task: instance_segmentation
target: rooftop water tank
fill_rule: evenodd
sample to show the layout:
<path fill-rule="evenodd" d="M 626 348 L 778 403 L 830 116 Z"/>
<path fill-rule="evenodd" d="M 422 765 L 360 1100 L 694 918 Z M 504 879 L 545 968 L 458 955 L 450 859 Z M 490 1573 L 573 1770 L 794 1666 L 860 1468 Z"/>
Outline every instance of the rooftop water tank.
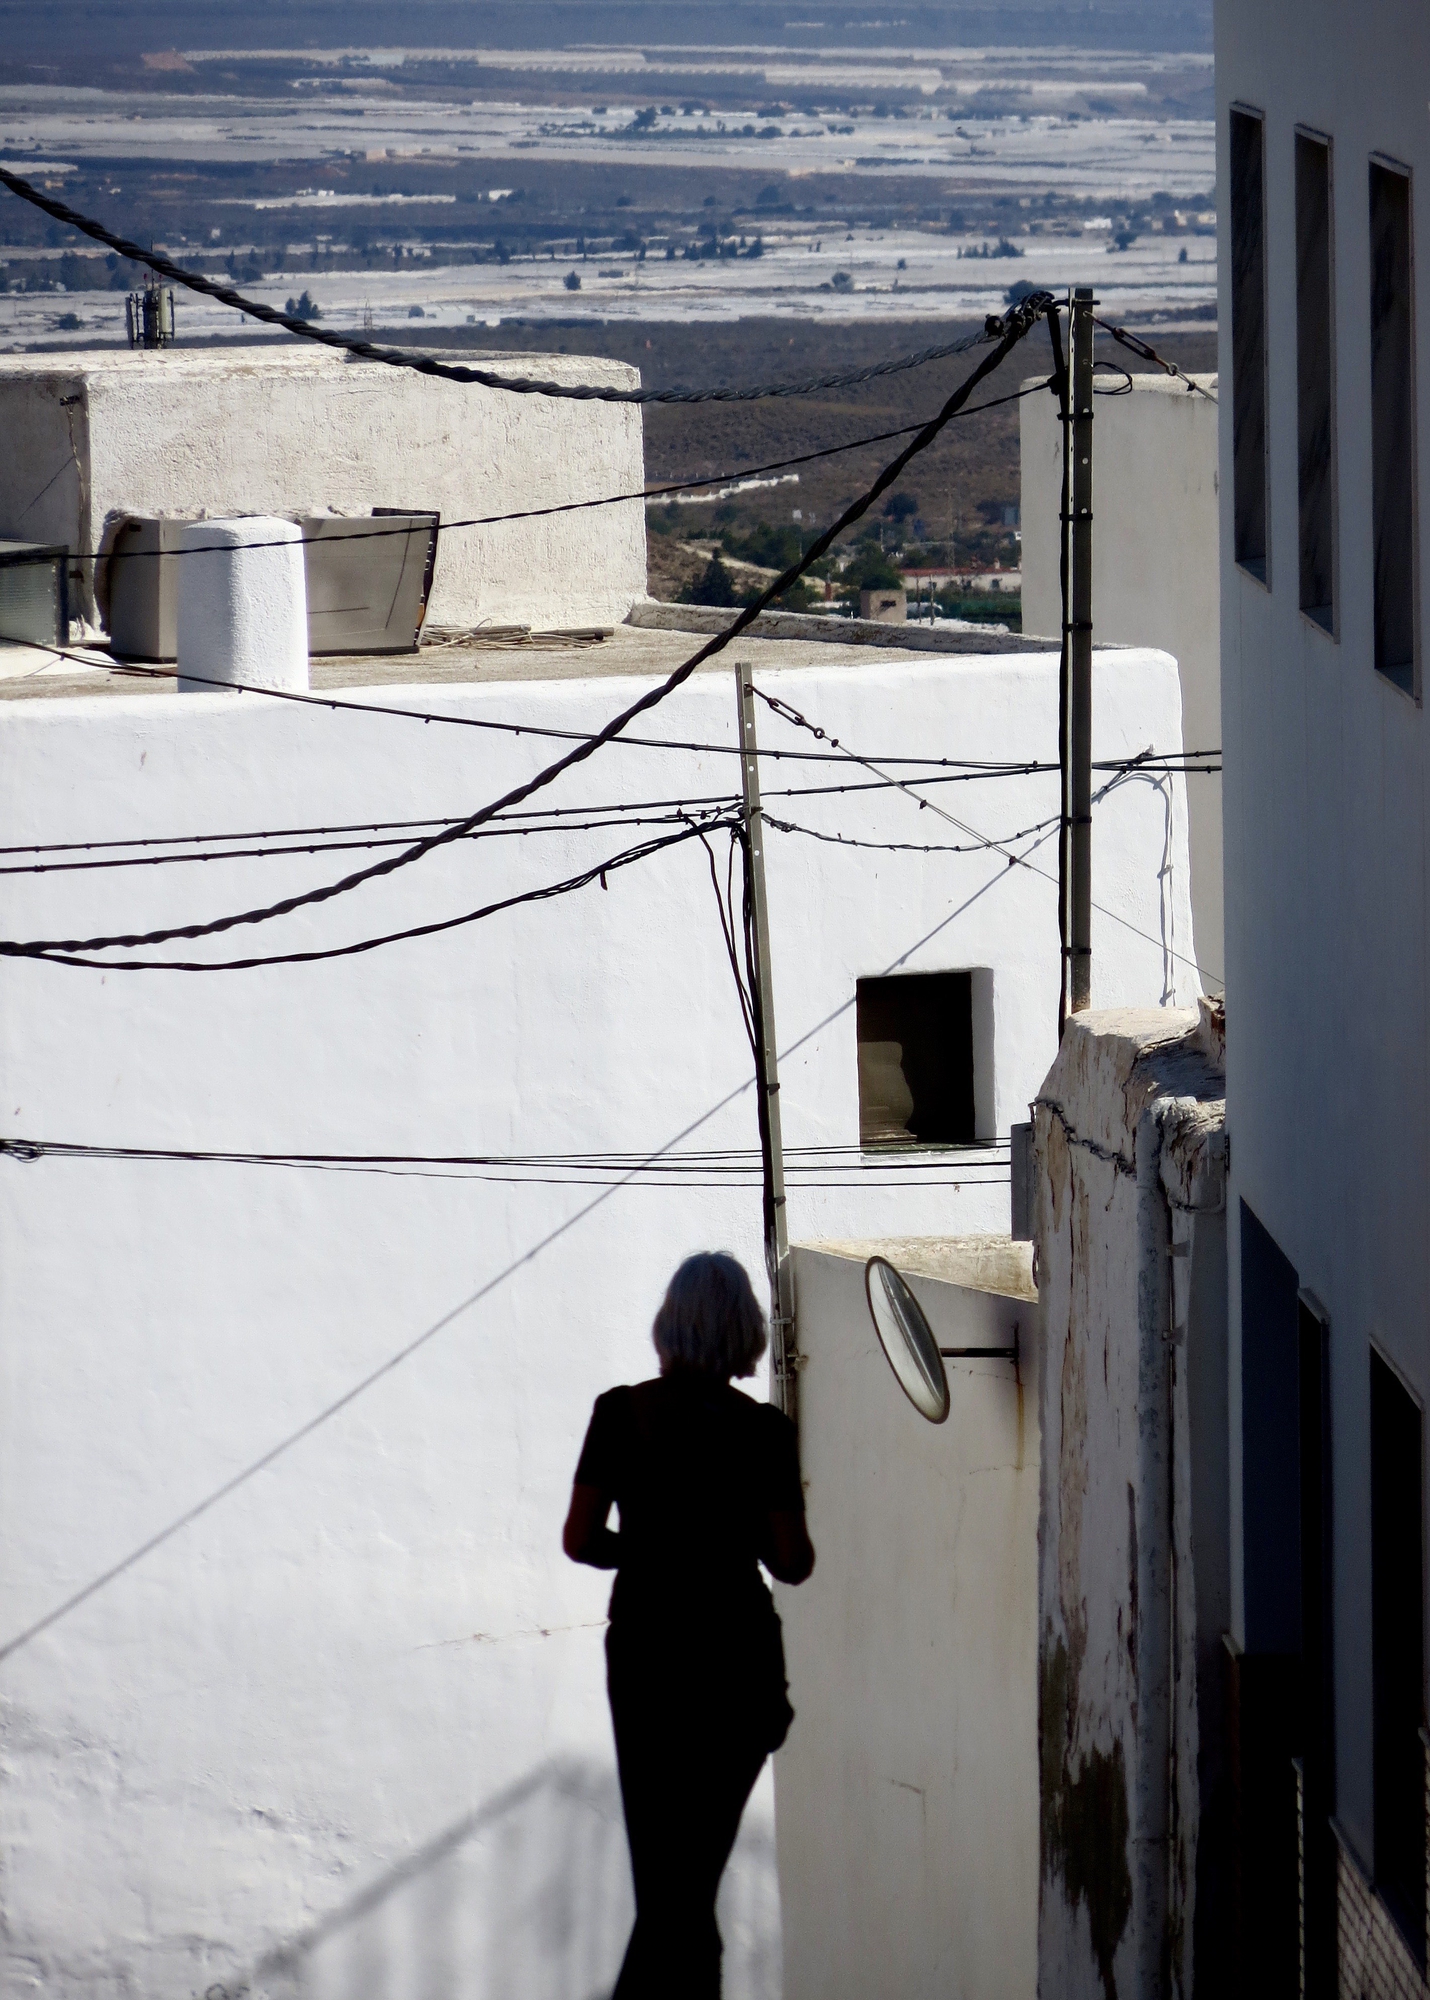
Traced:
<path fill-rule="evenodd" d="M 308 689 L 307 607 L 302 532 L 295 522 L 274 517 L 254 516 L 237 519 L 207 520 L 186 525 L 181 534 L 177 575 L 177 654 L 179 691 L 208 691 L 216 684 L 292 690 Z"/>

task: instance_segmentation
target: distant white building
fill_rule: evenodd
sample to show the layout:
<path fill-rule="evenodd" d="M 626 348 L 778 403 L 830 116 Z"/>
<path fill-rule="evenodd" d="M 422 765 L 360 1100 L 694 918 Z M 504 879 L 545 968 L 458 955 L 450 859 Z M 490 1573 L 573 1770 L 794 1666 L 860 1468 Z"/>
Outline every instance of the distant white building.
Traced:
<path fill-rule="evenodd" d="M 1217 377 L 1197 377 L 1205 395 L 1164 374 L 1133 374 L 1131 392 L 1096 395 L 1094 437 L 1093 619 L 1096 638 L 1103 643 L 1158 646 L 1177 659 L 1182 697 L 1184 742 L 1188 751 L 1215 752 L 1221 748 L 1218 563 Z M 1060 569 L 1061 426 L 1057 402 L 1049 394 L 1026 396 L 1019 405 L 1023 536 L 1022 629 L 1028 634 L 1057 634 L 1062 620 Z M 1209 991 L 1221 991 L 1224 978 L 1221 776 L 1199 773 L 1188 780 L 1193 909 L 1202 981 Z"/>

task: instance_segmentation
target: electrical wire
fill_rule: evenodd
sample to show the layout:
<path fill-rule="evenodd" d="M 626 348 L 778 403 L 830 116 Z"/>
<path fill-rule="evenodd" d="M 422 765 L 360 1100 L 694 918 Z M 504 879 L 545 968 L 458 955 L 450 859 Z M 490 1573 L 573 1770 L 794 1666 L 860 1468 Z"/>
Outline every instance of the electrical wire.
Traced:
<path fill-rule="evenodd" d="M 389 945 L 430 937 L 479 922 L 511 909 L 556 898 L 585 888 L 598 881 L 604 889 L 606 875 L 704 834 L 715 826 L 731 823 L 723 820 L 692 824 L 609 857 L 559 881 L 509 895 L 462 914 L 400 929 L 340 946 L 222 961 L 164 959 L 114 960 L 82 955 L 85 948 L 48 950 L 32 955 L 47 963 L 107 970 L 159 970 L 192 973 L 251 970 L 266 966 L 307 964 L 362 955 Z"/>
<path fill-rule="evenodd" d="M 1176 364 L 1169 361 L 1138 336 L 1093 314 L 1093 322 L 1116 341 L 1134 353 L 1163 370 L 1169 376 L 1182 381 L 1189 392 L 1200 394 L 1215 406 L 1219 398 L 1203 385 L 1189 376 Z"/>
<path fill-rule="evenodd" d="M 927 419 L 779 460 L 704 477 L 694 477 L 614 494 L 479 517 L 430 522 L 430 531 L 440 536 L 464 530 L 501 525 L 610 506 L 663 499 L 694 489 L 730 483 L 817 462 L 915 434 Z M 203 544 L 177 549 L 94 550 L 72 553 L 70 561 L 106 562 L 171 559 L 202 553 L 234 554 L 262 549 L 390 538 L 424 532 L 410 525 L 394 527 L 360 528 L 290 540 L 253 541 L 242 544 L 242 552 L 229 544 Z M 1049 385 L 1040 381 L 960 411 L 959 417 L 973 417 L 1042 391 Z"/>
<path fill-rule="evenodd" d="M 332 899 L 415 862 L 458 839 L 548 785 L 617 736 L 631 721 L 663 702 L 707 660 L 722 651 L 754 623 L 761 610 L 785 592 L 895 482 L 913 459 L 930 445 L 966 401 L 974 388 L 1008 356 L 1047 309 L 1050 295 L 1037 292 L 1010 309 L 1000 341 L 952 393 L 941 411 L 881 472 L 870 487 L 765 592 L 657 686 L 620 711 L 600 731 L 533 776 L 452 826 L 329 884 L 266 905 L 202 923 L 86 939 L 38 940 L 0 940 L 0 956 L 41 958 L 73 965 L 103 964 L 82 955 L 121 948 L 143 949 L 180 939 L 189 940 L 218 935 L 236 927 L 261 923 Z M 257 964 L 311 962 L 316 954 L 302 953 L 206 965 L 166 962 L 162 969 L 246 970 Z M 342 956 L 421 931 L 334 949 L 315 956 Z M 158 961 L 123 961 L 125 970 L 159 969 Z"/>
<path fill-rule="evenodd" d="M 558 741 L 591 742 L 597 733 L 394 706 L 374 702 L 349 700 L 332 694 L 290 690 L 185 673 L 184 679 L 225 693 L 244 693 L 344 713 L 383 717 Z M 879 762 L 938 770 L 958 769 L 986 775 L 1024 775 L 1041 769 L 1058 769 L 1057 764 L 1006 763 L 995 760 L 966 760 L 881 752 Z M 51 645 L 36 647 L 50 655 L 89 668 L 101 668 L 120 676 L 172 681 L 178 677 L 178 668 L 94 659 L 93 655 Z M 740 756 L 739 746 L 733 743 L 635 736 L 623 733 L 617 740 L 622 747 L 686 751 L 704 754 Z M 774 761 L 843 762 L 837 754 L 760 746 L 757 755 Z M 1219 751 L 1185 754 L 1187 756 L 1220 757 Z"/>
<path fill-rule="evenodd" d="M 396 835 L 389 837 L 311 842 L 305 844 L 225 847 L 206 850 L 106 857 L 84 861 L 41 862 L 0 865 L 0 877 L 84 872 L 247 859 L 267 859 L 403 846 L 409 836 Z M 497 821 L 466 836 L 473 841 L 491 838 L 525 838 L 543 833 L 566 834 L 650 826 L 691 825 L 696 818 L 715 818 L 734 801 L 726 801 L 722 806 L 682 809 L 660 814 L 613 809 L 608 816 L 533 825 L 511 825 Z"/>
<path fill-rule="evenodd" d="M 277 688 L 265 685 L 223 680 L 185 672 L 184 680 L 225 693 L 243 693 L 343 713 L 381 717 L 583 744 L 593 742 L 599 733 L 391 706 L 375 702 L 350 700 L 334 695 Z M 122 677 L 174 681 L 178 676 L 177 666 L 148 666 L 131 662 L 112 662 L 70 649 L 47 645 L 34 648 L 89 668 L 101 668 Z M 619 746 L 740 756 L 738 744 L 627 735 L 620 734 Z M 883 762 L 937 769 L 968 768 L 996 773 L 1006 768 L 994 761 L 980 762 L 890 753 Z M 758 753 L 775 761 L 830 762 L 844 761 L 831 753 L 772 748 Z M 1006 767 L 1020 772 L 1029 767 Z"/>
<path fill-rule="evenodd" d="M 506 1155 L 333 1154 L 125 1146 L 13 1137 L 0 1138 L 0 1157 L 29 1165 L 42 1160 L 218 1165 L 477 1181 L 518 1185 L 645 1185 L 745 1191 L 760 1184 L 759 1150 L 735 1149 L 668 1153 L 653 1161 L 649 1155 L 625 1153 Z M 919 1150 L 829 1146 L 788 1149 L 787 1170 L 802 1188 L 848 1190 L 953 1185 L 949 1179 L 928 1180 L 926 1176 L 958 1174 L 958 1184 L 1000 1184 L 1008 1179 L 1007 1141 Z M 815 1178 L 833 1173 L 846 1176 L 840 1179 Z"/>
<path fill-rule="evenodd" d="M 331 827 L 297 827 L 244 832 L 0 846 L 0 877 L 160 866 L 171 864 L 290 856 L 404 845 L 413 831 L 457 823 L 437 817 L 420 820 L 362 823 Z M 595 831 L 614 827 L 687 823 L 702 817 L 714 817 L 738 804 L 737 794 L 718 793 L 652 800 L 636 800 L 504 814 L 467 838 Z M 1136 758 L 1095 763 L 1093 768 L 1118 774 L 1219 775 L 1221 764 L 1167 759 L 1143 753 Z M 962 783 L 1051 773 L 1057 766 L 1033 762 L 990 766 L 920 777 L 920 784 Z M 766 799 L 824 797 L 897 788 L 892 778 L 858 785 L 824 785 L 766 789 Z M 16 855 L 98 855 L 85 861 L 12 861 Z M 804 753 L 773 750 L 759 753 L 777 757 L 806 756 L 829 762 L 846 762 L 838 753 Z M 845 840 L 845 844 L 880 846 L 910 845 L 915 852 L 964 851 L 960 848 Z M 925 765 L 953 760 L 889 758 L 881 761 Z M 156 848 L 200 848 L 200 843 L 219 843 L 193 851 L 151 852 Z M 690 745 L 698 749 L 729 749 L 726 745 Z M 337 837 L 364 834 L 366 840 Z M 229 845 L 246 841 L 262 845 Z"/>
<path fill-rule="evenodd" d="M 968 352 L 975 346 L 1001 338 L 1008 318 L 989 317 L 981 330 L 954 341 L 868 368 L 795 383 L 705 390 L 625 390 L 597 385 L 573 385 L 438 362 L 430 357 L 389 348 L 320 326 L 254 300 L 112 232 L 106 226 L 46 194 L 6 168 L 0 167 L 0 185 L 55 219 L 175 283 L 261 321 L 357 358 L 461 383 L 521 394 L 537 394 L 559 399 L 645 405 L 747 402 L 812 395 L 828 390 L 851 387 Z"/>
<path fill-rule="evenodd" d="M 824 831 L 780 819 L 766 812 L 764 816 L 771 826 L 784 833 L 800 835 L 831 844 L 862 850 L 915 853 L 927 855 L 943 853 L 956 854 L 994 850 L 1003 851 L 1003 843 L 981 838 L 962 844 L 939 844 L 873 840 Z M 1042 833 L 1059 823 L 1060 815 L 1054 814 L 1017 832 L 1003 837 L 1004 842 L 1018 841 Z"/>
<path fill-rule="evenodd" d="M 924 798 L 906 780 L 895 778 L 892 783 L 923 809 L 928 809 L 990 850 L 1003 854 L 1010 867 L 1021 867 L 1060 888 L 1059 878 L 1039 867 L 1024 855 L 1015 854 L 1006 842 L 991 838 L 934 802 Z M 853 762 L 884 777 L 872 761 L 851 750 L 784 701 L 756 688 L 757 697 L 784 719 L 840 749 Z M 1221 976 L 1101 903 L 1093 901 L 1091 907 L 1112 921 L 1220 986 L 1223 982 Z M 1126 767 L 1094 796 L 1095 803 L 1125 777 L 1136 774 L 1142 767 L 1139 759 L 1126 760 Z M 1061 814 L 1047 825 L 1062 824 L 1066 815 Z"/>

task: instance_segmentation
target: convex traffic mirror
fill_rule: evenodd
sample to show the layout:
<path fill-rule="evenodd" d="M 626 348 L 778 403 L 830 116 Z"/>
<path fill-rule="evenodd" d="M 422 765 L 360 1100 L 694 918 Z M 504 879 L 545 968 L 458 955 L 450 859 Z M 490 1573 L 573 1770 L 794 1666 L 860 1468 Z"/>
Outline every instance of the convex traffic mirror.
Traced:
<path fill-rule="evenodd" d="M 876 1255 L 868 1260 L 865 1269 L 866 1296 L 879 1341 L 899 1385 L 921 1415 L 935 1424 L 945 1422 L 950 1410 L 950 1394 L 944 1358 L 1003 1358 L 1018 1363 L 1018 1341 L 1007 1347 L 939 1347 L 925 1315 L 906 1280 L 887 1259 Z"/>

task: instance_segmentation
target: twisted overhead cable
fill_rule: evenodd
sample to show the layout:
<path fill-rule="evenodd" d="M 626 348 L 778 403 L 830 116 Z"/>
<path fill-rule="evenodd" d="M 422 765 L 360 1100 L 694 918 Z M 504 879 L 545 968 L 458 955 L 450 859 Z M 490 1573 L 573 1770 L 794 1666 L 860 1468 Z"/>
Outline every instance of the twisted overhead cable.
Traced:
<path fill-rule="evenodd" d="M 761 611 L 785 593 L 896 481 L 918 453 L 930 446 L 982 379 L 993 371 L 1026 335 L 1051 304 L 1050 295 L 1037 292 L 1010 309 L 997 344 L 950 396 L 942 409 L 881 472 L 870 487 L 806 551 L 731 622 L 660 683 L 614 716 L 603 728 L 527 780 L 448 827 L 334 882 L 266 905 L 202 923 L 84 939 L 0 940 L 0 956 L 44 958 L 57 962 L 90 963 L 75 955 L 114 949 L 144 949 L 180 939 L 196 939 L 221 934 L 239 926 L 257 924 L 344 895 L 368 881 L 389 875 L 460 839 L 543 788 L 617 737 L 632 720 L 663 702 L 703 664 L 724 650 L 754 623 Z M 367 949 L 386 939 L 320 953 L 284 954 L 211 965 L 168 964 L 164 969 L 248 969 L 255 965 L 345 955 L 352 949 Z M 151 969 L 142 961 L 126 961 L 120 970 Z"/>
<path fill-rule="evenodd" d="M 849 387 L 956 356 L 1002 335 L 1004 321 L 990 316 L 983 329 L 954 341 L 868 368 L 792 383 L 703 390 L 619 389 L 611 386 L 568 384 L 441 362 L 431 357 L 386 347 L 323 327 L 250 298 L 109 230 L 106 226 L 46 194 L 21 177 L 0 166 L 0 185 L 59 221 L 167 279 L 262 322 L 361 359 L 465 384 L 568 400 L 632 404 L 695 404 L 711 402 L 744 402 L 804 396 Z"/>

